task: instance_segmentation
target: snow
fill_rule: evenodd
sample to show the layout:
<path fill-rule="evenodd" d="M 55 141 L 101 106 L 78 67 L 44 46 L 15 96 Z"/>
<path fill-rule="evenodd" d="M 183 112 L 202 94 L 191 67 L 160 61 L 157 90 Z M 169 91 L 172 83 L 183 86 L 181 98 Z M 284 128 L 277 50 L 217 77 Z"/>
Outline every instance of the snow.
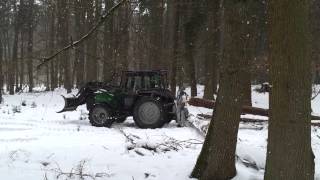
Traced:
<path fill-rule="evenodd" d="M 41 92 L 39 88 L 39 93 L 24 93 L 12 96 L 4 95 L 5 102 L 0 106 L 0 178 L 8 180 L 41 179 L 66 179 L 69 174 L 74 176 L 68 179 L 80 179 L 80 173 L 87 179 L 93 177 L 97 179 L 126 180 L 138 180 L 142 179 L 161 180 L 190 180 L 189 175 L 201 150 L 201 143 L 204 139 L 202 135 L 194 129 L 188 127 L 178 128 L 175 121 L 160 129 L 138 129 L 130 116 L 123 124 L 116 124 L 111 128 L 97 128 L 90 125 L 87 119 L 87 112 L 85 106 L 81 106 L 75 112 L 56 114 L 63 107 L 63 99 L 59 96 L 67 94 L 62 88 L 52 92 Z M 238 138 L 238 143 L 236 153 L 239 158 L 237 162 L 237 175 L 233 180 L 263 179 L 266 155 L 267 135 L 267 124 L 262 122 L 253 124 L 241 123 Z M 320 128 L 313 127 L 312 132 L 312 143 L 314 152 L 316 156 L 316 179 L 320 179 Z M 210 121 L 200 120 L 197 114 L 208 114 L 213 112 L 209 109 L 189 106 L 188 108 L 191 114 L 190 120 L 199 127 L 205 127 Z M 268 94 L 258 94 L 253 91 L 253 105 L 257 107 L 268 108 Z M 314 113 L 320 113 L 320 98 L 318 97 L 312 103 Z M 248 167 L 243 162 L 255 163 L 256 168 Z M 203 86 L 199 86 L 199 98 L 203 92 Z M 245 114 L 245 117 L 256 118 L 260 117 Z M 143 147 L 153 148 L 153 150 L 147 150 Z M 22 102 L 27 106 L 21 106 Z"/>

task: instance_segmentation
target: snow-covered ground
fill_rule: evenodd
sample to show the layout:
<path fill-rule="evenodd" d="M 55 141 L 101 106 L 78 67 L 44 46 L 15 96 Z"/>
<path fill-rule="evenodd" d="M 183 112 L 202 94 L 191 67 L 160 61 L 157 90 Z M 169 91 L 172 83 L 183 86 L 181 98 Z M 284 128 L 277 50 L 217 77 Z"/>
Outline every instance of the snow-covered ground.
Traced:
<path fill-rule="evenodd" d="M 0 105 L 0 179 L 13 180 L 22 180 L 26 179 L 39 180 L 46 179 L 50 180 L 61 179 L 78 179 L 82 176 L 86 179 L 137 180 L 147 179 L 154 180 L 187 180 L 199 154 L 204 137 L 196 130 L 188 127 L 180 128 L 173 122 L 161 129 L 149 130 L 138 129 L 134 124 L 132 118 L 128 118 L 124 124 L 115 124 L 111 129 L 91 127 L 87 119 L 87 112 L 84 106 L 73 112 L 59 114 L 55 113 L 63 107 L 63 99 L 59 96 L 66 93 L 61 88 L 54 92 L 24 93 L 12 96 L 4 95 L 5 102 Z M 237 151 L 239 158 L 237 165 L 238 174 L 235 180 L 250 180 L 263 179 L 267 141 L 267 125 L 263 123 L 247 124 L 241 123 L 240 127 Z M 312 143 L 316 159 L 316 179 L 320 179 L 320 128 L 312 128 Z M 268 108 L 268 94 L 258 94 L 253 91 L 253 106 Z M 197 120 L 197 114 L 213 112 L 204 108 L 188 107 L 191 114 L 190 120 Z M 314 113 L 320 113 L 320 96 L 312 102 Z M 256 165 L 250 168 L 239 162 L 249 162 Z M 199 97 L 203 92 L 203 87 L 199 85 Z"/>

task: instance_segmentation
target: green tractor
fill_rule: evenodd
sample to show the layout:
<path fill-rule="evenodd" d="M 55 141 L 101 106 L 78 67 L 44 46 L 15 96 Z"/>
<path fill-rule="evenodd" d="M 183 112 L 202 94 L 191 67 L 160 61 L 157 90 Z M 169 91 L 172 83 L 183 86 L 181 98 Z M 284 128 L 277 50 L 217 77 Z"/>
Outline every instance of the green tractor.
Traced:
<path fill-rule="evenodd" d="M 110 127 L 115 122 L 122 123 L 128 116 L 132 116 L 136 125 L 141 128 L 159 128 L 177 117 L 176 112 L 175 95 L 168 88 L 167 75 L 167 71 L 159 70 L 157 71 L 126 71 L 122 73 L 121 80 L 119 85 L 111 85 L 110 83 L 98 82 L 90 82 L 81 88 L 76 96 L 71 98 L 65 98 L 65 108 L 60 112 L 72 111 L 76 110 L 78 106 L 85 104 L 89 112 L 89 118 L 91 125 L 99 127 Z"/>

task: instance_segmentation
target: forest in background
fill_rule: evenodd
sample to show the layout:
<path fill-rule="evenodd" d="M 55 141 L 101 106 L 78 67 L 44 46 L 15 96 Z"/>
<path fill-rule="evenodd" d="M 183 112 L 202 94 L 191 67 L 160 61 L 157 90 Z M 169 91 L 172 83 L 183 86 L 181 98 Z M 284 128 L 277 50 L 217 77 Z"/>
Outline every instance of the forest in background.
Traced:
<path fill-rule="evenodd" d="M 79 45 L 61 54 L 41 68 L 37 69 L 37 65 L 41 63 L 44 57 L 48 57 L 55 52 L 79 39 L 89 31 L 99 20 L 104 13 L 118 2 L 113 0 L 4 0 L 0 2 L 0 16 L 1 20 L 0 35 L 0 86 L 12 94 L 26 88 L 31 92 L 33 87 L 44 84 L 48 90 L 63 86 L 69 90 L 75 86 L 78 87 L 89 81 L 109 81 L 114 74 L 126 70 L 167 69 L 169 73 L 171 88 L 186 83 L 193 87 L 192 95 L 196 95 L 196 83 L 207 85 L 205 97 L 211 98 L 219 79 L 219 61 L 221 57 L 223 41 L 222 36 L 224 32 L 222 24 L 224 16 L 219 0 L 179 0 L 175 1 L 165 0 L 132 0 L 124 4 L 110 17 L 105 22 L 90 38 Z M 266 3 L 262 1 L 253 1 L 254 5 L 243 21 L 247 26 L 247 42 L 246 55 L 250 61 L 247 77 L 249 83 L 260 83 L 268 81 L 267 77 L 268 69 L 266 47 L 267 43 L 266 22 Z"/>
<path fill-rule="evenodd" d="M 132 0 L 127 2 L 110 17 L 105 22 L 90 38 L 72 49 L 61 54 L 41 68 L 37 69 L 36 66 L 42 62 L 44 58 L 79 39 L 87 33 L 99 20 L 104 13 L 118 2 L 114 0 L 2 0 L 0 4 L 0 16 L 1 20 L 0 35 L 0 86 L 12 94 L 18 92 L 27 87 L 31 93 L 34 86 L 44 84 L 48 90 L 63 86 L 70 91 L 74 86 L 78 87 L 89 81 L 109 81 L 115 73 L 128 70 L 164 69 L 169 71 L 171 88 L 186 83 L 193 87 L 192 96 L 196 95 L 196 83 L 206 85 L 205 97 L 210 99 L 215 91 L 219 76 L 219 64 L 222 54 L 224 26 L 224 13 L 219 0 Z M 264 0 L 254 1 L 241 22 L 246 23 L 245 54 L 249 62 L 246 84 L 268 82 L 268 69 L 266 19 L 266 4 Z M 319 42 L 316 34 L 320 32 L 317 27 L 318 22 L 314 21 L 313 36 L 313 48 L 314 76 L 315 82 L 319 83 Z M 313 10 L 311 14 L 314 20 L 320 17 L 319 2 L 314 0 Z"/>
<path fill-rule="evenodd" d="M 237 174 L 235 166 L 239 124 L 243 106 L 251 107 L 251 85 L 270 81 L 269 92 L 270 111 L 268 123 L 268 138 L 265 179 L 314 179 L 315 169 L 315 157 L 319 156 L 313 152 L 311 141 L 311 120 L 312 116 L 311 103 L 312 84 L 320 84 L 319 50 L 320 26 L 320 0 L 271 0 L 267 1 L 251 0 L 179 0 L 175 1 L 141 0 L 122 1 L 106 0 L 76 0 L 72 1 L 58 0 L 53 1 L 17 0 L 1 1 L 0 57 L 1 67 L 0 85 L 10 94 L 20 92 L 27 88 L 30 93 L 35 86 L 45 85 L 49 91 L 62 86 L 69 92 L 75 87 L 79 87 L 90 81 L 110 81 L 115 76 L 126 70 L 168 69 L 171 89 L 174 93 L 177 86 L 188 85 L 191 89 L 191 96 L 197 96 L 197 84 L 204 84 L 204 99 L 213 99 L 219 83 L 219 89 L 211 120 L 203 146 L 191 176 L 202 180 L 221 179 L 230 179 Z M 78 42 L 89 35 L 88 39 Z M 110 13 L 106 13 L 110 9 L 115 9 Z M 102 26 L 97 27 L 105 20 Z M 65 51 L 59 50 L 69 48 Z"/>

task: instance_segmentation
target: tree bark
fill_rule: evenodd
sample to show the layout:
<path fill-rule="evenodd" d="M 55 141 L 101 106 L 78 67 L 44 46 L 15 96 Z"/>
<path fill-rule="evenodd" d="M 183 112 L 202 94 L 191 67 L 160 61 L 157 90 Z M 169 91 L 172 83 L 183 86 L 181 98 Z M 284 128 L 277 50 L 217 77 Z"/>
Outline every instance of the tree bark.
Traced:
<path fill-rule="evenodd" d="M 106 22 L 104 26 L 104 47 L 103 45 L 104 51 L 103 71 L 104 82 L 105 81 L 110 81 L 112 77 L 113 72 L 115 72 L 115 69 L 113 61 L 114 57 L 113 58 L 114 44 L 114 19 L 113 17 L 106 21 Z M 114 6 L 114 0 L 105 0 L 106 7 L 104 8 L 109 9 Z"/>
<path fill-rule="evenodd" d="M 247 70 L 244 75 L 245 77 L 242 84 L 244 87 L 243 95 L 244 97 L 244 105 L 248 106 L 252 106 L 252 101 L 251 78 L 252 80 L 251 73 L 251 66 L 255 60 L 256 59 L 257 49 L 259 37 L 259 28 L 261 24 L 259 15 L 261 16 L 260 12 L 264 10 L 260 7 L 263 7 L 259 4 L 262 2 L 256 1 L 248 1 L 249 4 L 250 2 L 250 8 L 246 13 L 244 21 L 246 21 L 246 34 L 244 52 L 245 50 L 245 56 L 248 60 L 248 66 Z"/>
<path fill-rule="evenodd" d="M 171 91 L 175 93 L 176 92 L 177 80 L 177 68 L 178 58 L 179 38 L 179 30 L 180 20 L 179 5 L 178 3 L 171 0 L 168 5 L 169 16 L 168 20 L 170 31 L 170 40 L 172 48 L 172 50 L 170 52 L 171 66 L 170 81 L 170 85 Z"/>
<path fill-rule="evenodd" d="M 28 63 L 27 67 L 28 71 L 29 89 L 29 93 L 33 91 L 34 84 L 33 73 L 33 40 L 34 34 L 33 36 L 34 30 L 34 14 L 33 10 L 34 6 L 34 0 L 29 0 L 28 3 L 28 20 L 27 24 L 28 28 L 28 32 L 27 49 L 27 58 Z"/>
<path fill-rule="evenodd" d="M 86 52 L 87 52 L 86 57 L 86 81 L 96 81 L 97 79 L 97 34 L 95 33 L 88 39 L 87 43 Z M 94 2 L 97 0 L 90 0 L 92 1 L 87 1 L 86 9 L 87 11 L 87 21 L 86 26 L 87 24 L 87 29 L 90 29 L 94 25 L 96 21 L 95 17 L 97 9 L 95 8 L 97 8 Z"/>
<path fill-rule="evenodd" d="M 129 35 L 130 17 L 130 5 L 127 3 L 125 3 L 119 10 L 119 15 L 117 18 L 118 23 L 120 28 L 118 30 L 119 40 L 119 63 L 120 61 L 119 67 L 120 71 L 124 71 L 128 70 L 129 64 L 128 56 L 129 42 Z"/>
<path fill-rule="evenodd" d="M 149 64 L 151 69 L 161 69 L 163 66 L 163 60 L 159 59 L 162 57 L 163 50 L 162 46 L 163 36 L 162 32 L 163 32 L 163 22 L 164 4 L 165 6 L 164 1 L 155 0 L 155 1 L 150 2 L 149 11 L 150 9 L 150 17 L 151 23 L 149 24 L 150 28 L 150 43 L 151 43 Z"/>
<path fill-rule="evenodd" d="M 217 99 L 217 103 L 214 110 L 214 120 L 210 124 L 205 144 L 202 150 L 193 174 L 203 180 L 221 179 L 221 180 L 233 178 L 236 174 L 235 161 L 235 154 L 238 130 L 241 112 L 241 107 L 243 98 L 242 93 L 243 90 L 239 88 L 244 77 L 244 73 L 247 66 L 247 61 L 243 52 L 245 34 L 244 29 L 245 26 L 242 20 L 246 11 L 245 2 L 242 1 L 236 2 L 229 0 L 224 1 L 225 17 L 224 48 L 223 59 L 221 63 L 221 76 L 219 85 L 220 85 Z M 205 156 L 208 160 L 203 160 Z"/>
<path fill-rule="evenodd" d="M 55 45 L 55 37 L 56 31 L 55 18 L 56 20 L 55 11 L 55 6 L 52 0 L 51 2 L 50 0 L 49 10 L 48 12 L 50 16 L 49 39 L 49 51 L 51 55 L 54 51 Z M 54 91 L 53 90 L 58 87 L 57 76 L 57 71 L 56 66 L 57 62 L 52 62 L 54 61 L 50 62 L 50 90 Z"/>
<path fill-rule="evenodd" d="M 311 43 L 311 56 L 313 63 L 313 82 L 316 84 L 320 84 L 320 39 L 320 24 L 319 20 L 320 16 L 320 1 L 316 0 L 312 0 L 314 1 L 311 1 L 310 12 L 311 16 L 310 14 L 311 36 L 312 34 Z"/>
<path fill-rule="evenodd" d="M 210 0 L 206 2 L 208 2 L 207 25 L 207 31 L 206 33 L 208 38 L 205 49 L 205 74 L 205 85 L 204 94 L 203 98 L 207 99 L 211 99 L 214 100 L 214 94 L 216 94 L 218 81 L 218 69 L 219 69 L 218 65 L 221 58 L 220 53 L 222 46 L 221 42 L 220 44 L 221 28 L 222 24 L 221 19 L 220 0 Z"/>
<path fill-rule="evenodd" d="M 3 82 L 3 44 L 2 35 L 0 35 L 0 103 L 2 103 L 2 98 Z"/>
<path fill-rule="evenodd" d="M 69 1 L 63 0 L 58 0 L 57 6 L 58 14 L 58 42 L 59 47 L 63 47 L 67 45 L 70 43 L 69 34 L 69 12 L 68 7 Z M 67 91 L 67 93 L 70 93 L 72 87 L 70 75 L 71 69 L 70 56 L 69 52 L 63 52 L 60 56 L 60 72 L 61 82 L 62 80 L 62 76 L 61 71 L 63 71 L 63 83 L 64 87 Z"/>
<path fill-rule="evenodd" d="M 77 48 L 76 46 L 75 59 L 75 68 L 74 66 L 76 73 L 76 85 L 79 87 L 83 86 L 86 83 L 84 82 L 85 76 L 85 46 L 84 44 L 80 44 Z M 85 24 L 86 20 L 85 5 L 85 0 L 79 0 L 75 2 L 75 14 L 76 12 L 75 21 L 75 25 L 76 29 L 79 29 L 76 32 L 76 38 L 79 39 L 84 35 Z"/>
<path fill-rule="evenodd" d="M 24 34 L 25 34 L 22 30 L 21 33 L 21 38 L 20 53 L 20 73 L 19 71 L 20 78 L 20 82 L 19 89 L 21 89 L 22 90 L 24 82 L 24 72 L 25 68 L 24 61 L 25 56 L 24 49 L 24 40 L 25 42 Z"/>
<path fill-rule="evenodd" d="M 184 36 L 185 43 L 184 41 L 185 49 L 186 53 L 185 54 L 186 63 L 188 71 L 187 73 L 189 81 L 191 88 L 191 97 L 193 97 L 197 96 L 197 85 L 196 74 L 194 58 L 195 39 L 197 35 L 196 27 L 194 26 L 196 26 L 194 21 L 192 21 L 185 24 L 185 38 Z"/>
<path fill-rule="evenodd" d="M 195 62 L 194 58 L 195 52 L 195 47 L 197 38 L 198 38 L 200 27 L 204 25 L 202 21 L 205 21 L 205 15 L 201 13 L 201 1 L 190 1 L 190 3 L 187 3 L 186 7 L 187 8 L 183 10 L 188 12 L 184 14 L 185 18 L 184 25 L 184 40 L 185 56 L 185 60 L 186 64 L 187 74 L 186 74 L 191 87 L 191 95 L 192 97 L 197 96 L 197 82 Z"/>
<path fill-rule="evenodd" d="M 12 53 L 11 61 L 9 63 L 8 73 L 9 77 L 8 80 L 9 94 L 12 95 L 14 94 L 15 84 L 15 70 L 17 62 L 18 56 L 18 51 L 19 33 L 20 31 L 19 26 L 19 14 L 16 1 L 14 1 L 14 7 L 13 11 L 15 15 L 14 16 L 14 29 Z"/>
<path fill-rule="evenodd" d="M 270 114 L 268 137 L 267 158 L 265 176 L 265 180 L 284 179 L 299 179 L 310 180 L 314 179 L 314 157 L 311 146 L 311 68 L 310 48 L 309 9 L 310 1 L 306 0 L 286 0 L 282 1 L 274 0 L 270 0 L 268 10 L 268 23 L 269 47 L 271 67 L 271 78 L 272 90 L 270 98 L 271 116 Z"/>

